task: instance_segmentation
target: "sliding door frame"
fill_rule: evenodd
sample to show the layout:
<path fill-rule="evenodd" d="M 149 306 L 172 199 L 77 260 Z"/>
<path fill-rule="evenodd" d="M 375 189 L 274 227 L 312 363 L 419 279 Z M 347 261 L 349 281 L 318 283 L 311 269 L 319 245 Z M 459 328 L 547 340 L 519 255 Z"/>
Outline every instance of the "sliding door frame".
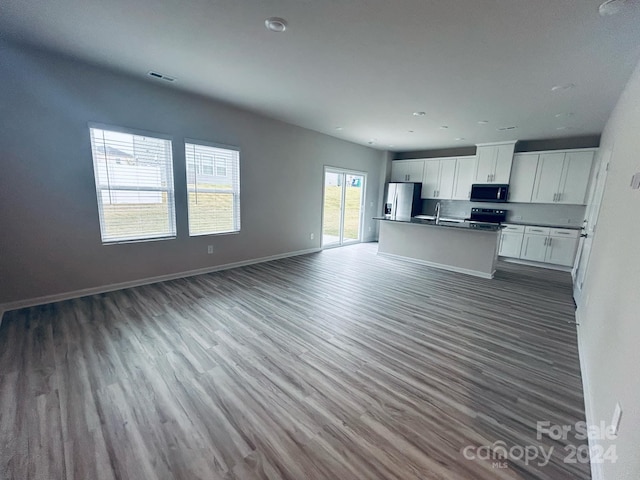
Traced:
<path fill-rule="evenodd" d="M 367 176 L 366 172 L 327 165 L 324 165 L 323 171 L 322 182 L 321 226 L 320 231 L 321 248 L 326 249 L 333 248 L 362 242 L 364 235 L 364 217 L 366 202 Z M 343 175 L 343 179 L 341 193 L 341 210 L 339 232 L 339 242 L 328 245 L 324 245 L 324 222 L 325 210 L 326 178 L 328 172 L 335 173 Z M 360 205 L 359 226 L 359 239 L 344 241 L 344 224 L 346 205 L 346 175 L 355 175 L 363 177 L 363 182 Z"/>

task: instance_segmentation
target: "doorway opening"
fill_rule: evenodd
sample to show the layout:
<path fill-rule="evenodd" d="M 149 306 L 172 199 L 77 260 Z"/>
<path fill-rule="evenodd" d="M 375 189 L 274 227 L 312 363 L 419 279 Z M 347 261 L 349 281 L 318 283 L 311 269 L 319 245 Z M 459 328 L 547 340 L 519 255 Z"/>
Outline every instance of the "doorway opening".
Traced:
<path fill-rule="evenodd" d="M 325 166 L 324 175 L 324 183 L 322 233 L 322 247 L 327 248 L 362 242 L 362 232 L 365 192 L 366 174 L 359 172 L 344 170 Z"/>

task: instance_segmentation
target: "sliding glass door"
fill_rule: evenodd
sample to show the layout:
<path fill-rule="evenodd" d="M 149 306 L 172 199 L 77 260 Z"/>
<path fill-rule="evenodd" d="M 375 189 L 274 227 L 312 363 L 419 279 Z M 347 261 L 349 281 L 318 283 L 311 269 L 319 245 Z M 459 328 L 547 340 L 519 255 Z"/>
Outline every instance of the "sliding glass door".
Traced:
<path fill-rule="evenodd" d="M 362 238 L 362 218 L 366 175 L 361 173 L 325 167 L 324 182 L 322 247 L 330 247 L 344 245 L 350 243 L 360 242 Z"/>

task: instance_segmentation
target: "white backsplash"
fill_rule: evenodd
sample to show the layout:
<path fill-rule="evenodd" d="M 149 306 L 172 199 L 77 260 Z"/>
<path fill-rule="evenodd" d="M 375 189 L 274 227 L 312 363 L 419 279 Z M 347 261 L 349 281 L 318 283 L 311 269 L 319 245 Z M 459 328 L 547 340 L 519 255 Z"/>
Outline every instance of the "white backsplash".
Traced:
<path fill-rule="evenodd" d="M 487 203 L 452 200 L 441 200 L 441 216 L 457 218 L 468 218 L 472 207 L 487 208 L 498 208 L 507 210 L 507 221 L 572 226 L 581 226 L 585 215 L 586 206 L 572 205 L 538 204 L 520 203 Z M 422 200 L 422 214 L 434 214 L 437 200 Z"/>

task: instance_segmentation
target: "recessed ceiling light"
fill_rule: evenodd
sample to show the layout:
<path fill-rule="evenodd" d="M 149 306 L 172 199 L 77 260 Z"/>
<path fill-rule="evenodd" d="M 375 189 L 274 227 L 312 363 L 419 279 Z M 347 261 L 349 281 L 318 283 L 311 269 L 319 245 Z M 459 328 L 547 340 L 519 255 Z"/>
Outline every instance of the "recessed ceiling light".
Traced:
<path fill-rule="evenodd" d="M 565 91 L 576 87 L 576 85 L 572 83 L 568 83 L 566 84 L 556 85 L 551 88 L 552 92 Z"/>
<path fill-rule="evenodd" d="M 443 125 L 438 128 L 442 129 L 446 129 L 450 128 L 446 125 Z"/>
<path fill-rule="evenodd" d="M 602 16 L 607 16 L 614 15 L 620 12 L 625 5 L 627 0 L 605 0 L 599 7 L 599 14 Z"/>
<path fill-rule="evenodd" d="M 565 126 L 559 126 L 561 127 L 557 127 L 556 130 L 571 130 L 572 128 L 573 127 Z"/>
<path fill-rule="evenodd" d="M 394 147 L 394 145 L 393 144 L 389 144 L 388 147 Z"/>
<path fill-rule="evenodd" d="M 514 130 L 518 128 L 517 126 L 509 126 L 505 127 L 501 127 L 496 130 L 500 131 L 507 131 Z"/>
<path fill-rule="evenodd" d="M 489 123 L 487 120 L 483 120 L 476 122 L 480 125 L 485 125 Z"/>
<path fill-rule="evenodd" d="M 457 141 L 462 141 L 466 139 L 463 137 L 458 137 L 454 139 Z"/>
<path fill-rule="evenodd" d="M 425 116 L 426 114 L 426 112 L 422 111 L 417 111 L 412 113 L 414 114 L 412 115 L 417 116 Z"/>
<path fill-rule="evenodd" d="M 273 32 L 280 33 L 285 31 L 288 25 L 287 21 L 285 19 L 277 17 L 271 17 L 265 20 L 265 25 L 268 30 Z"/>
<path fill-rule="evenodd" d="M 343 127 L 336 127 L 335 130 L 340 131 L 344 130 L 343 129 Z"/>
<path fill-rule="evenodd" d="M 559 113 L 554 115 L 556 119 L 557 118 L 570 117 L 575 115 L 574 113 L 570 112 L 566 113 Z"/>

